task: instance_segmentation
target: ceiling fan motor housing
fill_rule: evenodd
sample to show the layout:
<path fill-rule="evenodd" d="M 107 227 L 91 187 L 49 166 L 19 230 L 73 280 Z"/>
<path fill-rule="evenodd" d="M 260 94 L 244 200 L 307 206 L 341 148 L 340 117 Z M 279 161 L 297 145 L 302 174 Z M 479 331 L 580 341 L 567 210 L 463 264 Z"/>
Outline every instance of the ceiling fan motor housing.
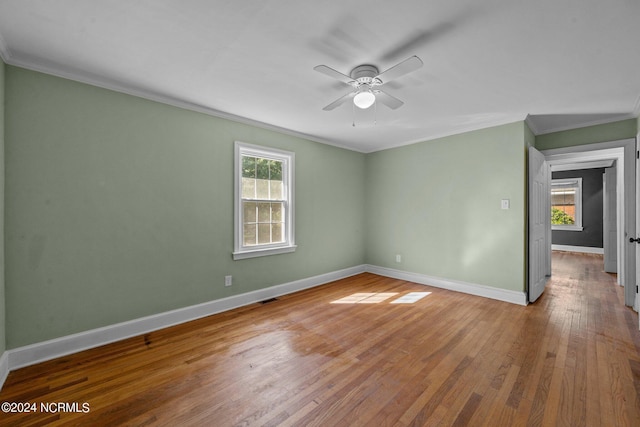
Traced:
<path fill-rule="evenodd" d="M 351 70 L 350 77 L 354 79 L 358 84 L 358 86 L 363 84 L 372 85 L 378 85 L 382 83 L 380 79 L 376 78 L 379 73 L 378 68 L 372 65 L 361 65 Z"/>

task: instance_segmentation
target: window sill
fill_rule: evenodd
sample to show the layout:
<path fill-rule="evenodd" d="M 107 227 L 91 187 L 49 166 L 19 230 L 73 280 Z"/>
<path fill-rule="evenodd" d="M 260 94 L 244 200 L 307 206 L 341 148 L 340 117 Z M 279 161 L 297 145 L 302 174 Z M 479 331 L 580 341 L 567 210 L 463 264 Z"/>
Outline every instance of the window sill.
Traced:
<path fill-rule="evenodd" d="M 297 247 L 295 244 L 291 246 L 268 248 L 256 249 L 240 251 L 233 252 L 233 259 L 238 260 L 259 257 L 286 253 L 290 253 L 295 251 Z"/>
<path fill-rule="evenodd" d="M 561 231 L 583 231 L 583 227 L 582 226 L 568 225 L 552 225 L 552 230 Z"/>

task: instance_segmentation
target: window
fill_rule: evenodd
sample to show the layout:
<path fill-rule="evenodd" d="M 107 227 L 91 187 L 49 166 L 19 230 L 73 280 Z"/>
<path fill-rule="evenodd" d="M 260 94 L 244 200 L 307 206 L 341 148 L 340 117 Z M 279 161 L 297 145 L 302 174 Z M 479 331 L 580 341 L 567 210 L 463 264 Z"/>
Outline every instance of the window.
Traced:
<path fill-rule="evenodd" d="M 293 201 L 294 165 L 294 153 L 236 142 L 235 147 L 234 187 L 235 199 L 234 250 L 233 255 L 234 260 L 290 252 L 295 251 L 294 234 L 294 205 Z"/>
<path fill-rule="evenodd" d="M 551 215 L 552 229 L 559 230 L 582 231 L 582 178 L 573 178 L 569 179 L 552 179 L 551 184 Z"/>

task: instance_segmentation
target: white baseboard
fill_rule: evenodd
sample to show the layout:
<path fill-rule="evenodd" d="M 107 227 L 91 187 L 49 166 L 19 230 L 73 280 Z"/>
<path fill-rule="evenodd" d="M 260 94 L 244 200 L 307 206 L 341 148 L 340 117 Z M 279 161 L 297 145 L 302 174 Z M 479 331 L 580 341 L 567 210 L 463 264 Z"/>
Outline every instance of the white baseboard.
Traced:
<path fill-rule="evenodd" d="M 6 351 L 0 360 L 0 370 L 3 362 L 6 367 L 6 372 L 55 358 L 67 355 L 175 325 L 222 312 L 268 299 L 310 288 L 326 283 L 355 275 L 366 271 L 366 265 L 361 265 L 291 282 L 200 304 L 128 321 L 13 349 Z"/>
<path fill-rule="evenodd" d="M 604 254 L 604 250 L 605 249 L 601 248 L 578 246 L 560 245 L 552 244 L 552 250 L 574 252 L 581 253 L 600 254 Z"/>
<path fill-rule="evenodd" d="M 526 306 L 526 293 L 501 289 L 446 279 L 370 265 L 357 266 L 250 292 L 141 318 L 25 346 L 5 351 L 0 360 L 0 389 L 10 371 L 63 356 L 154 331 L 261 301 L 321 285 L 326 283 L 366 272 L 465 293 Z"/>
<path fill-rule="evenodd" d="M 448 279 L 439 278 L 416 273 L 371 265 L 367 265 L 367 271 L 379 275 L 408 281 L 463 293 L 502 301 L 520 305 L 527 305 L 527 296 L 525 292 L 507 290 L 476 284 Z"/>
<path fill-rule="evenodd" d="M 0 358 L 0 388 L 1 390 L 7 377 L 9 373 L 8 354 L 5 350 Z"/>

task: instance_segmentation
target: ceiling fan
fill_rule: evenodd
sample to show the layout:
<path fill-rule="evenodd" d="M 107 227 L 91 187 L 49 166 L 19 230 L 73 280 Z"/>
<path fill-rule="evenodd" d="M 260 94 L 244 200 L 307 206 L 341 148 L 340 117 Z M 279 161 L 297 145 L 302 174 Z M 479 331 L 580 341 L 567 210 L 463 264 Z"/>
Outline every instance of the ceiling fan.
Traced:
<path fill-rule="evenodd" d="M 328 111 L 332 110 L 353 98 L 354 105 L 363 109 L 369 108 L 377 100 L 392 109 L 396 109 L 405 104 L 400 100 L 387 93 L 379 88 L 384 84 L 418 69 L 424 64 L 417 56 L 413 56 L 380 73 L 376 66 L 366 64 L 355 67 L 348 76 L 325 65 L 314 66 L 314 70 L 336 79 L 346 84 L 351 86 L 353 90 L 330 104 L 324 107 L 323 110 Z"/>

